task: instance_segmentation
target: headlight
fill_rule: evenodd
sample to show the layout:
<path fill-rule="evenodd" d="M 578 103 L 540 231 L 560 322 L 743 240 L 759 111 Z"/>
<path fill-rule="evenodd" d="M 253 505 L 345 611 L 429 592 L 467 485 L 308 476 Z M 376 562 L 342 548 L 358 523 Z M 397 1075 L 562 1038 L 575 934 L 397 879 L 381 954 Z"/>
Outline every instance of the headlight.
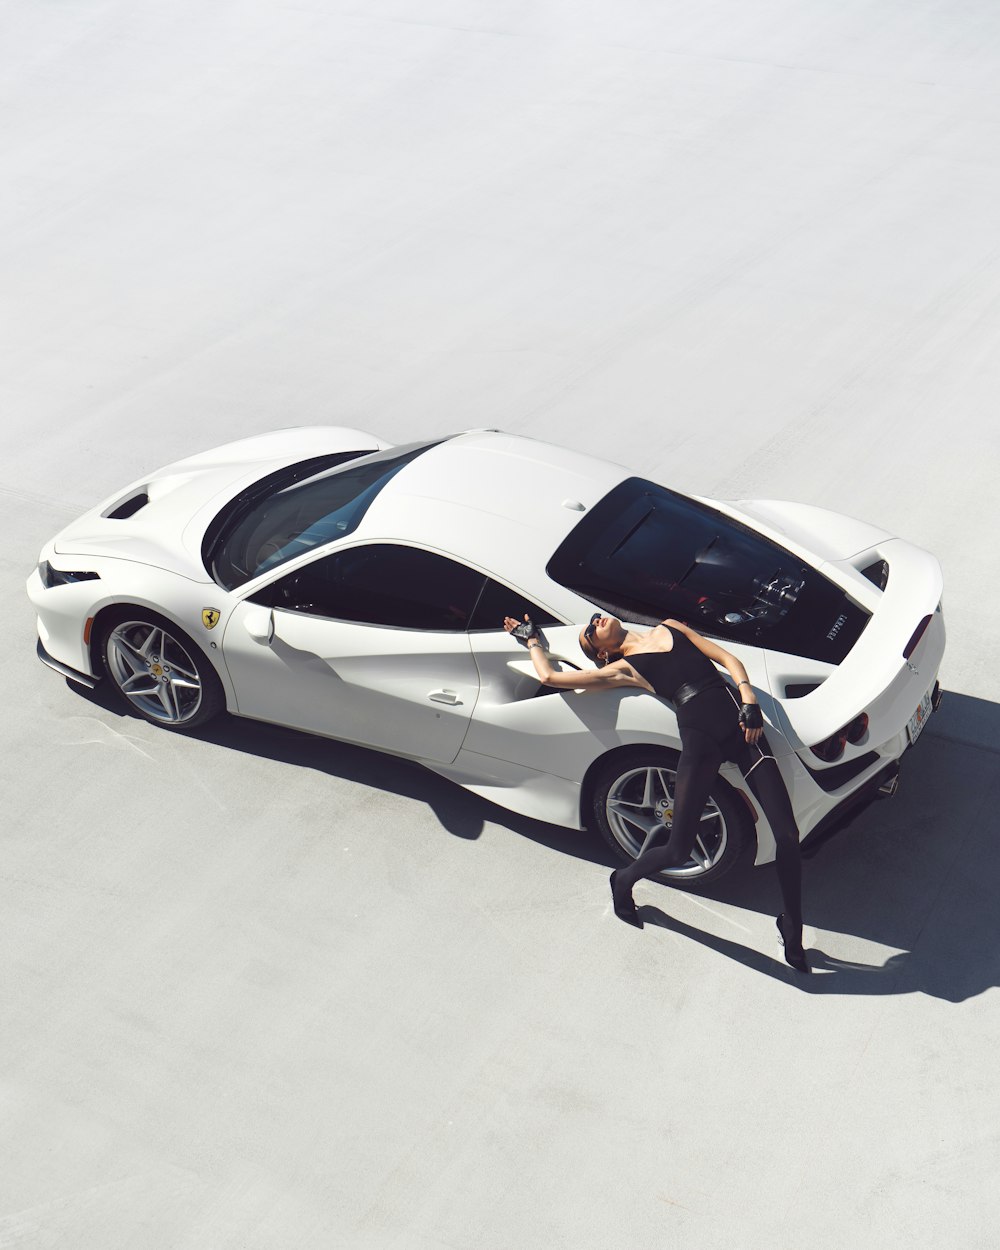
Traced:
<path fill-rule="evenodd" d="M 88 580 L 99 579 L 99 574 L 91 571 L 69 570 L 62 570 L 54 568 L 49 562 L 42 560 L 37 567 L 41 581 L 46 588 L 51 588 L 58 585 L 70 584 Z"/>

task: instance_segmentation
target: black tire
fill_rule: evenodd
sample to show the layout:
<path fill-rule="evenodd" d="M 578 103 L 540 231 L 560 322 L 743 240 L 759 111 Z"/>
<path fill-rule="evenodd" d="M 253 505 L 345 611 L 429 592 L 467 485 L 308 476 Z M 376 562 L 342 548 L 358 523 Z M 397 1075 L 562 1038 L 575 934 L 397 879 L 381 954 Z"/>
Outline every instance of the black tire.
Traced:
<path fill-rule="evenodd" d="M 664 834 L 656 836 L 665 838 L 672 809 L 673 780 L 679 754 L 666 748 L 638 747 L 615 753 L 600 763 L 592 776 L 589 792 L 590 827 L 596 829 L 621 863 L 633 862 L 642 848 L 648 829 L 657 823 L 657 816 L 665 820 Z M 685 864 L 657 875 L 658 880 L 683 889 L 698 890 L 714 885 L 744 857 L 753 839 L 753 822 L 745 802 L 720 775 L 714 783 L 705 810 L 704 830 L 693 855 Z"/>
<path fill-rule="evenodd" d="M 225 708 L 225 697 L 221 682 L 210 661 L 186 633 L 167 619 L 147 609 L 122 607 L 101 619 L 98 651 L 110 684 L 129 711 L 155 725 L 176 732 L 188 732 L 201 727 Z"/>

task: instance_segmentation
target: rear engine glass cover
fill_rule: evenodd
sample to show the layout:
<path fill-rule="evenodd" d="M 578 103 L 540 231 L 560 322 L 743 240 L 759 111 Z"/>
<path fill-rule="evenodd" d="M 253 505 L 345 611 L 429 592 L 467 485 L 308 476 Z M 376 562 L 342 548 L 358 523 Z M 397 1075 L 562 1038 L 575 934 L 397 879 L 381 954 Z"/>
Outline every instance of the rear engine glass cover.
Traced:
<path fill-rule="evenodd" d="M 841 588 L 789 551 L 713 508 L 641 478 L 629 478 L 604 497 L 565 539 L 546 566 L 550 578 L 626 621 L 653 625 L 672 616 L 709 635 L 835 664 L 846 658 L 871 616 Z"/>

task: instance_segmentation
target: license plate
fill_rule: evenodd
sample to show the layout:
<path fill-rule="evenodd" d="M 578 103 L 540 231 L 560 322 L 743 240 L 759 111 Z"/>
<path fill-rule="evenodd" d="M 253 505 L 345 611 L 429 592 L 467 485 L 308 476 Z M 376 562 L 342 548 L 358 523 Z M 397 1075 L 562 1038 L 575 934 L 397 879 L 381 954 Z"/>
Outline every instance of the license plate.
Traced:
<path fill-rule="evenodd" d="M 927 691 L 908 724 L 907 729 L 908 738 L 911 745 L 915 743 L 931 715 L 932 707 L 931 691 Z"/>

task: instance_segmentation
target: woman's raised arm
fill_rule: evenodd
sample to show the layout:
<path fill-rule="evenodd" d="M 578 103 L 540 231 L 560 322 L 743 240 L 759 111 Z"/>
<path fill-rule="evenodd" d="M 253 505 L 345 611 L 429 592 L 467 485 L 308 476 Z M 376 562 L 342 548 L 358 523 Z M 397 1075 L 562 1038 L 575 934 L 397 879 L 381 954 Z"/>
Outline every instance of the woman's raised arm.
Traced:
<path fill-rule="evenodd" d="M 536 634 L 526 642 L 538 680 L 547 686 L 559 689 L 604 689 L 627 686 L 637 688 L 644 688 L 624 661 L 618 661 L 598 670 L 585 670 L 570 672 L 559 672 L 553 668 L 544 646 Z M 504 627 L 509 634 L 520 624 L 515 618 L 505 616 Z"/>

